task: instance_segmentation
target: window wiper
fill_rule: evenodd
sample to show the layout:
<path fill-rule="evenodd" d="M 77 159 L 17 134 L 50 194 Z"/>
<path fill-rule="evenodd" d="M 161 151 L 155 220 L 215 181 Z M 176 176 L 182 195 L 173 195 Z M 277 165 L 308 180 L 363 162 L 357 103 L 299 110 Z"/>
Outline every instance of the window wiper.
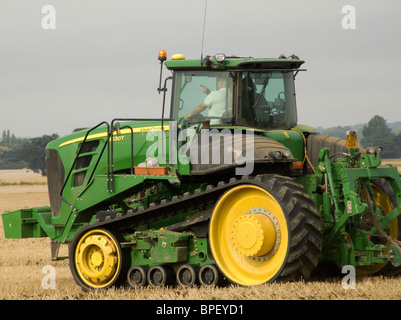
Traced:
<path fill-rule="evenodd" d="M 263 95 L 269 81 L 270 77 L 268 75 L 264 83 L 263 87 L 261 91 L 257 97 L 252 107 L 252 109 L 256 109 L 255 108 L 259 101 L 262 96 Z"/>
<path fill-rule="evenodd" d="M 189 82 L 184 82 L 183 86 L 181 87 L 180 94 L 182 93 L 188 83 Z"/>

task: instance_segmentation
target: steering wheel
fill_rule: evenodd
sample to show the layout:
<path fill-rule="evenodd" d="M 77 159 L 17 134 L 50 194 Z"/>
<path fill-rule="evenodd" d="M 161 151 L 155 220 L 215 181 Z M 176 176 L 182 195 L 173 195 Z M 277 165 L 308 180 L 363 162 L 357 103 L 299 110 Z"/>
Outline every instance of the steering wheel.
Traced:
<path fill-rule="evenodd" d="M 180 125 L 181 123 L 185 124 L 184 123 L 192 124 L 195 123 L 199 123 L 203 121 L 204 117 L 202 114 L 199 113 L 192 116 L 188 119 L 187 120 L 183 117 L 179 118 L 177 125 Z"/>

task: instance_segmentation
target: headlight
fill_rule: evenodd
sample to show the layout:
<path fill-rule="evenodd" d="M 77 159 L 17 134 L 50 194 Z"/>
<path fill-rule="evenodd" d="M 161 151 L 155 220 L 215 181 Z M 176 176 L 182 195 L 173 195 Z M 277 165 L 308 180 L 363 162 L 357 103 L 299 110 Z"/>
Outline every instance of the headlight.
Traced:
<path fill-rule="evenodd" d="M 284 158 L 288 158 L 292 157 L 292 155 L 291 151 L 287 149 L 288 150 L 284 150 L 282 154 Z"/>
<path fill-rule="evenodd" d="M 219 53 L 215 55 L 215 59 L 218 63 L 222 63 L 226 58 L 226 56 L 224 55 L 225 54 Z"/>
<path fill-rule="evenodd" d="M 282 157 L 282 153 L 279 151 L 273 151 L 269 152 L 269 157 L 270 157 L 276 160 L 276 159 L 280 159 Z"/>
<path fill-rule="evenodd" d="M 366 149 L 366 153 L 369 154 L 381 154 L 382 152 L 382 147 L 367 147 Z"/>

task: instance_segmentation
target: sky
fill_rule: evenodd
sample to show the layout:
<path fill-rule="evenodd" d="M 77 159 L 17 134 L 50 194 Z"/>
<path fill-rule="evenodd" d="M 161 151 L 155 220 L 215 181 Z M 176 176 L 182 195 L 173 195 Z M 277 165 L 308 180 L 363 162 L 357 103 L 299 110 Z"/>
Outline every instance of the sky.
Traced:
<path fill-rule="evenodd" d="M 401 39 L 401 2 L 397 0 L 370 1 L 362 0 L 288 0 L 284 1 L 268 0 L 153 0 L 143 1 L 121 0 L 105 1 L 97 0 L 1 0 L 0 5 L 0 131 L 9 130 L 18 137 L 32 137 L 56 133 L 62 136 L 71 133 L 75 128 L 92 127 L 103 121 L 111 122 L 115 118 L 161 117 L 162 96 L 157 91 L 160 67 L 157 57 L 159 50 L 167 50 L 168 57 L 181 52 L 187 59 L 200 58 L 202 49 L 202 34 L 204 28 L 203 54 L 213 55 L 220 52 L 230 55 L 275 58 L 283 53 L 288 56 L 294 53 L 306 62 L 303 66 L 308 71 L 298 73 L 296 83 L 298 123 L 324 128 L 366 123 L 375 115 L 381 115 L 389 123 L 401 120 Z M 55 11 L 42 11 L 46 5 L 51 5 Z M 205 29 L 203 22 L 206 2 L 207 8 Z M 163 76 L 168 77 L 170 71 L 164 70 Z"/>

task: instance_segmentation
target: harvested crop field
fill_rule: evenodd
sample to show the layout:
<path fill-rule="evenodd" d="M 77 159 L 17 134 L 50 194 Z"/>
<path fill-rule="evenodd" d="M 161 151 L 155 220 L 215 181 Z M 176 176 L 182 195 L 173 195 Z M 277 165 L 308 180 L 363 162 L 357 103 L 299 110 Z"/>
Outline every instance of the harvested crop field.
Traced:
<path fill-rule="evenodd" d="M 177 300 L 323 300 L 396 300 L 401 299 L 401 278 L 389 278 L 379 277 L 357 278 L 355 289 L 343 289 L 342 284 L 342 275 L 329 279 L 313 279 L 307 282 L 300 282 L 281 284 L 276 283 L 249 288 L 233 286 L 221 288 L 201 288 L 179 289 L 174 288 L 133 290 L 129 289 L 115 289 L 85 293 L 75 283 L 70 273 L 68 260 L 52 261 L 50 257 L 50 242 L 49 238 L 33 239 L 5 239 L 2 222 L 0 219 L 0 299 L 13 300 L 152 300 L 160 301 Z M 1 170 L 0 175 L 0 213 L 17 209 L 38 206 L 48 205 L 46 178 L 27 170 Z M 42 286 L 42 281 L 46 276 L 44 266 L 54 266 L 55 274 L 55 288 L 46 288 L 46 284 Z M 67 245 L 61 247 L 60 255 L 67 255 Z"/>

